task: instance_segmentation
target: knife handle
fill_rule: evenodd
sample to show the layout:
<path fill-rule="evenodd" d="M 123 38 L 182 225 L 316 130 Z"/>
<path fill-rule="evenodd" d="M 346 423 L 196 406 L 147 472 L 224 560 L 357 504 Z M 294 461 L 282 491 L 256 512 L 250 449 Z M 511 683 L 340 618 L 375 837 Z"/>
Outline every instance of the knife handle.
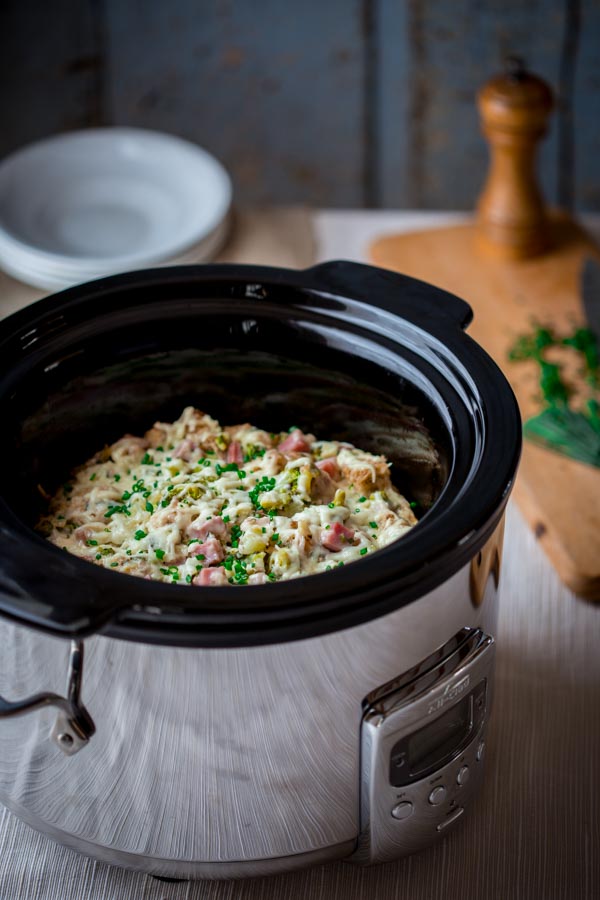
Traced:
<path fill-rule="evenodd" d="M 522 259 L 542 253 L 548 246 L 548 224 L 542 196 L 536 181 L 535 164 L 537 144 L 546 131 L 549 116 L 553 106 L 552 92 L 545 82 L 525 70 L 523 61 L 511 56 L 507 61 L 507 72 L 487 82 L 478 94 L 478 104 L 483 132 L 490 146 L 491 159 L 487 180 L 478 202 L 479 245 L 486 253 L 502 259 Z"/>

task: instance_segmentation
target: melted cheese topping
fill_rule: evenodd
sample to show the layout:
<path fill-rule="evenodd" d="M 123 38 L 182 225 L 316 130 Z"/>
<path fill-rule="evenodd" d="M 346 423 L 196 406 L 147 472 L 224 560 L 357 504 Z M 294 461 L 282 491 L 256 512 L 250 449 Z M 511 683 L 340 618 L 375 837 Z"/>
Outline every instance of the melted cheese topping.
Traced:
<path fill-rule="evenodd" d="M 174 424 L 157 423 L 143 438 L 127 435 L 100 452 L 73 473 L 72 479 L 51 500 L 49 512 L 37 526 L 51 542 L 82 558 L 117 571 L 159 581 L 198 585 L 259 584 L 323 572 L 358 560 L 404 535 L 417 521 L 407 500 L 392 487 L 386 457 L 370 454 L 347 443 L 319 440 L 296 429 L 273 435 L 247 424 L 226 427 L 190 406 Z"/>

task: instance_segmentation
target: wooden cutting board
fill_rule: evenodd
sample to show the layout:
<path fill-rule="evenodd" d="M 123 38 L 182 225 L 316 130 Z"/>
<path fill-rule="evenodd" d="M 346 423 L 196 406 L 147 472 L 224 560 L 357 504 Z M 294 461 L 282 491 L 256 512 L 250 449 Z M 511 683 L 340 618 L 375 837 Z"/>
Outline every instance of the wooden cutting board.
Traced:
<path fill-rule="evenodd" d="M 558 331 L 572 332 L 574 324 L 584 323 L 579 280 L 584 259 L 589 256 L 600 257 L 600 250 L 583 230 L 565 217 L 555 216 L 551 220 L 550 234 L 551 248 L 545 255 L 526 260 L 504 261 L 486 256 L 479 244 L 479 231 L 475 224 L 383 237 L 372 244 L 371 257 L 375 264 L 430 282 L 465 299 L 473 308 L 475 318 L 468 331 L 491 355 L 506 374 L 517 396 L 523 417 L 527 418 L 541 409 L 537 365 L 533 362 L 509 362 L 507 353 L 518 336 L 531 332 L 533 324 L 550 325 Z M 561 578 L 575 593 L 590 600 L 600 601 L 600 470 L 526 442 L 515 489 L 516 499 Z"/>

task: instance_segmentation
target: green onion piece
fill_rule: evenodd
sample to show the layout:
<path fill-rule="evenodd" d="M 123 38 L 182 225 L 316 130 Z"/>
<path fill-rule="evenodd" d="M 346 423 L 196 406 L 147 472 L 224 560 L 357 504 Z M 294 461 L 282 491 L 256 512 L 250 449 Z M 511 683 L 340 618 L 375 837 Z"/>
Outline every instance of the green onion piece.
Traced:
<path fill-rule="evenodd" d="M 147 532 L 144 531 L 140 529 L 135 532 L 134 538 L 139 541 L 140 540 L 141 540 L 147 536 Z"/>
<path fill-rule="evenodd" d="M 163 559 L 165 555 L 165 551 L 161 549 L 156 549 L 155 552 L 156 557 L 159 561 Z"/>

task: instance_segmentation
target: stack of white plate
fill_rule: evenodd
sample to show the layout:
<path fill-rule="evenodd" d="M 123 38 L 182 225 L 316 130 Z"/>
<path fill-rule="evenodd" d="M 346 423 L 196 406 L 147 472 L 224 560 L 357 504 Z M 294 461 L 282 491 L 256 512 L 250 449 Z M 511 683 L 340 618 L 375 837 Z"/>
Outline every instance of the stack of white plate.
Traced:
<path fill-rule="evenodd" d="M 200 147 L 170 135 L 132 128 L 107 128 L 75 132 L 50 138 L 29 146 L 5 159 L 0 165 L 0 266 L 8 273 L 36 287 L 54 290 L 109 274 L 152 266 L 176 257 L 178 262 L 204 262 L 212 258 L 225 240 L 232 192 L 230 178 L 217 160 Z"/>

